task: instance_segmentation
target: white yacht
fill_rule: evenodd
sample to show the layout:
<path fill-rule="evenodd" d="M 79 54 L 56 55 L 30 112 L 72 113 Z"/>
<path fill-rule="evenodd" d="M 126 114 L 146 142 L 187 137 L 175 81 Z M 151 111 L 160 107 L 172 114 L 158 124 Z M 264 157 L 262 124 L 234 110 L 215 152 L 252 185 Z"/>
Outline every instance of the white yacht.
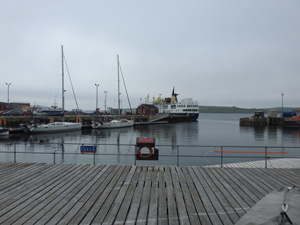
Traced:
<path fill-rule="evenodd" d="M 50 122 L 46 124 L 35 124 L 37 123 L 31 124 L 22 124 L 20 125 L 23 130 L 28 133 L 34 133 L 53 132 L 63 132 L 77 130 L 81 130 L 82 126 L 81 122 L 72 123 L 74 122 L 64 122 L 64 91 L 65 93 L 64 86 L 64 59 L 63 46 L 61 46 L 62 54 L 62 111 L 63 113 L 62 118 L 62 122 Z"/>
<path fill-rule="evenodd" d="M 117 54 L 117 58 L 118 76 L 118 119 L 114 119 L 110 121 L 104 121 L 96 122 L 96 121 L 92 124 L 92 128 L 97 129 L 105 129 L 114 128 L 133 127 L 134 125 L 134 120 L 120 119 L 120 88 L 119 81 L 120 83 L 119 74 L 120 68 L 119 61 L 119 57 Z"/>

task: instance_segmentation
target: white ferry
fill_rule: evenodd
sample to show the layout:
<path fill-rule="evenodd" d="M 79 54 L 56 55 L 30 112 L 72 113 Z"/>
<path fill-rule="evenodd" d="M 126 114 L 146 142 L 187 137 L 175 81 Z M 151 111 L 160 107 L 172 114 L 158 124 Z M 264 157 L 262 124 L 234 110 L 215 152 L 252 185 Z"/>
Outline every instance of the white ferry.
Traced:
<path fill-rule="evenodd" d="M 172 116 L 179 116 L 183 117 L 187 120 L 197 120 L 199 115 L 199 103 L 191 98 L 184 99 L 179 102 L 178 103 L 177 95 L 179 94 L 175 94 L 174 89 L 173 87 L 172 97 L 170 98 L 161 99 L 161 98 L 154 99 L 153 103 L 159 110 L 159 114 L 168 114 Z"/>

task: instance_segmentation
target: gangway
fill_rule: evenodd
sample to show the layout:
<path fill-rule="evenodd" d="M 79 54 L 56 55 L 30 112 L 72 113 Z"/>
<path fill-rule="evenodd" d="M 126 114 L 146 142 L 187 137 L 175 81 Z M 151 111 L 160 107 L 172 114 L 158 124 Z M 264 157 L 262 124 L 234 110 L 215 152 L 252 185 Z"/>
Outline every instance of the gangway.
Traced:
<path fill-rule="evenodd" d="M 153 118 L 149 120 L 149 122 L 153 122 L 161 120 L 168 118 L 169 118 L 169 114 L 160 114 L 162 115 L 157 115 Z"/>

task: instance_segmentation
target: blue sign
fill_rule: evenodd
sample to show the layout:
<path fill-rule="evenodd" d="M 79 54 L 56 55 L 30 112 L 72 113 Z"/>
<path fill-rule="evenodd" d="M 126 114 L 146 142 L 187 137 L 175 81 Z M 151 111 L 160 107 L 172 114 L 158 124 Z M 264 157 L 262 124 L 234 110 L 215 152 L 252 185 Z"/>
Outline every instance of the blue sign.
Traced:
<path fill-rule="evenodd" d="M 80 145 L 80 152 L 83 153 L 96 153 L 97 152 L 96 147 L 97 146 L 86 146 L 82 145 L 81 147 Z"/>

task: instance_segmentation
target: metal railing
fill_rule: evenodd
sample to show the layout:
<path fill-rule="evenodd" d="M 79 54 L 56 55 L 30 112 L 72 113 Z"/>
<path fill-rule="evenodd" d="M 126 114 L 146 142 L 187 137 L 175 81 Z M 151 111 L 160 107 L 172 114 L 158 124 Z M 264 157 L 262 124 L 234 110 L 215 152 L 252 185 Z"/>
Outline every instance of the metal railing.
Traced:
<path fill-rule="evenodd" d="M 136 165 L 141 163 L 146 164 L 151 163 L 155 165 L 195 165 L 189 160 L 193 160 L 197 162 L 201 159 L 205 159 L 207 161 L 201 161 L 212 165 L 220 165 L 222 168 L 224 164 L 228 164 L 224 161 L 229 158 L 235 162 L 260 160 L 264 160 L 265 164 L 265 168 L 268 168 L 268 159 L 289 158 L 300 158 L 300 147 L 267 146 L 213 146 L 191 145 L 156 145 L 156 148 L 160 149 L 159 158 L 158 162 L 152 161 L 141 161 L 137 160 L 137 146 L 132 144 L 105 144 L 59 143 L 29 143 L 35 145 L 56 145 L 61 147 L 61 151 L 54 150 L 49 152 L 35 151 L 19 151 L 17 147 L 18 143 L 1 143 L 0 146 L 6 145 L 10 150 L 3 151 L 3 147 L 0 148 L 0 154 L 13 155 L 12 160 L 7 160 L 14 163 L 19 162 L 24 162 L 21 157 L 28 154 L 46 156 L 48 162 L 55 164 L 58 163 L 57 158 L 59 154 L 63 158 L 66 156 L 80 156 L 92 158 L 92 164 L 97 164 L 96 160 L 100 157 L 128 157 L 132 160 L 130 164 Z M 129 153 L 121 153 L 121 151 L 117 153 L 108 153 L 104 151 L 101 152 L 101 149 L 111 147 L 126 148 L 132 151 Z M 95 146 L 99 151 L 92 153 L 84 154 L 77 151 L 81 145 L 90 146 Z M 76 152 L 68 152 L 64 151 L 65 146 L 76 146 Z M 207 159 L 218 159 L 215 162 L 211 162 Z M 49 162 L 49 155 L 53 157 Z M 195 148 L 197 150 L 188 151 Z M 106 163 L 110 165 L 114 163 Z"/>

